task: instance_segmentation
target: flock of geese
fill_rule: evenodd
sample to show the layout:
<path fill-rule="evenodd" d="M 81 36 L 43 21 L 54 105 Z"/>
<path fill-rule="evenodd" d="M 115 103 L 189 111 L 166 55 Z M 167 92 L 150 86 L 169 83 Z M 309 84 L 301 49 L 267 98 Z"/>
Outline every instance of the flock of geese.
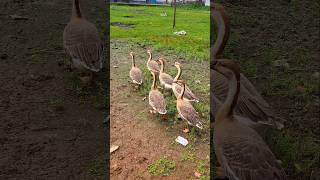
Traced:
<path fill-rule="evenodd" d="M 210 66 L 211 109 L 210 116 L 215 121 L 213 125 L 214 131 L 214 148 L 219 163 L 218 174 L 221 177 L 226 177 L 230 180 L 283 180 L 287 179 L 280 162 L 275 156 L 257 132 L 260 128 L 273 127 L 278 129 L 282 129 L 283 125 L 280 121 L 281 119 L 275 116 L 273 110 L 244 75 L 240 73 L 240 66 L 231 60 L 222 58 L 222 54 L 229 37 L 230 30 L 229 19 L 225 10 L 221 5 L 214 3 L 211 5 L 213 18 L 218 26 L 218 35 L 214 45 L 211 50 L 211 56 L 213 60 Z M 102 60 L 103 44 L 99 37 L 98 31 L 94 25 L 84 18 L 81 11 L 79 0 L 73 0 L 72 16 L 64 30 L 63 37 L 64 48 L 66 52 L 70 57 L 72 66 L 86 73 L 90 73 L 90 81 L 92 80 L 93 74 L 101 70 L 103 66 Z M 178 72 L 175 78 L 164 72 L 165 62 L 163 57 L 153 61 L 150 49 L 148 50 L 149 58 L 146 65 L 153 78 L 152 86 L 149 92 L 149 103 L 152 108 L 152 113 L 167 114 L 165 96 L 157 89 L 157 79 L 159 79 L 161 85 L 164 89 L 173 92 L 177 100 L 176 107 L 180 117 L 190 125 L 194 126 L 201 129 L 203 128 L 199 115 L 193 107 L 192 102 L 199 102 L 199 100 L 180 77 L 182 72 L 180 63 L 176 62 L 175 66 Z M 132 62 L 132 67 L 130 71 L 130 76 L 133 82 L 140 86 L 143 82 L 143 72 L 136 66 L 133 53 L 130 53 Z"/>
<path fill-rule="evenodd" d="M 149 92 L 148 100 L 150 105 L 152 109 L 150 112 L 154 114 L 158 113 L 162 115 L 167 114 L 166 106 L 166 102 L 163 94 L 158 90 L 157 85 L 157 79 L 159 79 L 160 84 L 164 90 L 168 90 L 174 94 L 176 98 L 176 108 L 178 112 L 180 117 L 188 123 L 186 124 L 202 129 L 204 129 L 198 114 L 191 103 L 192 102 L 199 102 L 199 98 L 193 93 L 183 80 L 180 79 L 182 71 L 180 63 L 176 62 L 174 64 L 178 71 L 174 79 L 170 74 L 166 74 L 164 70 L 165 64 L 165 60 L 161 57 L 156 60 L 152 59 L 152 54 L 149 49 L 147 52 L 149 56 L 146 65 L 151 74 L 153 79 L 151 88 Z M 132 82 L 140 86 L 142 85 L 143 81 L 143 74 L 141 70 L 137 66 L 135 62 L 135 58 L 133 52 L 130 53 L 132 65 L 131 69 L 129 73 Z M 189 132 L 189 129 L 185 127 L 184 132 Z"/>
<path fill-rule="evenodd" d="M 225 10 L 221 5 L 214 3 L 211 10 L 213 18 L 218 27 L 218 35 L 214 45 L 211 50 L 212 62 L 210 66 L 211 110 L 211 117 L 215 121 L 213 125 L 214 133 L 213 137 L 215 153 L 220 165 L 218 168 L 218 176 L 223 178 L 226 177 L 230 180 L 283 180 L 287 179 L 285 172 L 281 166 L 281 161 L 277 160 L 275 156 L 264 141 L 257 132 L 260 128 L 273 127 L 279 129 L 283 128 L 282 124 L 274 114 L 271 108 L 245 76 L 240 73 L 240 66 L 232 60 L 222 58 L 222 53 L 228 40 L 230 30 L 229 19 Z"/>

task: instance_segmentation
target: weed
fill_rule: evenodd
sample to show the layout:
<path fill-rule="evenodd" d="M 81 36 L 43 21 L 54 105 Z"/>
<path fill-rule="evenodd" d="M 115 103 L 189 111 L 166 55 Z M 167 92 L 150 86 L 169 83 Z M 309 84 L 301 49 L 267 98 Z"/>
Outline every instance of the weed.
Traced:
<path fill-rule="evenodd" d="M 175 162 L 172 160 L 171 160 L 164 156 L 165 157 L 163 157 L 155 162 L 153 164 L 149 165 L 148 170 L 151 175 L 157 176 L 161 175 L 162 176 L 168 176 L 175 170 L 176 166 Z"/>

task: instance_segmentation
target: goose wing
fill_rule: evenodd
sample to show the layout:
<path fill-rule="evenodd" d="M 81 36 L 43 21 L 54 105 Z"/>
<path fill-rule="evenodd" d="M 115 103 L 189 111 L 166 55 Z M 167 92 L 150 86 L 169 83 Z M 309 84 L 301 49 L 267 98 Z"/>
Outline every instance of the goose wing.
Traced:
<path fill-rule="evenodd" d="M 70 55 L 72 59 L 78 60 L 81 65 L 85 68 L 92 71 L 97 72 L 101 70 L 103 65 L 103 44 L 100 39 L 99 34 L 95 26 L 91 23 L 85 20 L 80 20 L 76 22 L 71 22 L 65 27 L 63 35 L 64 45 L 66 52 Z"/>
<path fill-rule="evenodd" d="M 172 85 L 173 81 L 173 79 L 171 75 L 165 73 L 161 73 L 159 76 L 159 80 L 163 83 L 165 84 Z"/>
<path fill-rule="evenodd" d="M 188 100 L 189 101 L 194 101 L 199 102 L 199 98 L 195 95 L 187 85 L 185 85 L 185 89 L 184 98 Z M 180 84 L 174 83 L 173 82 L 173 86 L 172 88 L 174 93 L 177 98 L 180 93 L 181 93 L 182 87 Z"/>
<path fill-rule="evenodd" d="M 133 82 L 137 84 L 142 84 L 143 78 L 142 72 L 139 68 L 135 67 L 132 67 L 130 71 L 130 76 Z"/>
<path fill-rule="evenodd" d="M 182 119 L 186 120 L 189 124 L 197 127 L 201 129 L 203 129 L 203 126 L 200 120 L 200 118 L 198 114 L 191 104 L 187 101 L 183 100 L 177 100 L 177 108 L 178 112 Z"/>
<path fill-rule="evenodd" d="M 151 90 L 149 93 L 149 103 L 152 108 L 161 114 L 166 114 L 167 110 L 166 109 L 166 103 L 163 95 L 157 90 Z"/>
<path fill-rule="evenodd" d="M 222 143 L 216 145 L 217 150 L 216 150 L 218 158 L 219 159 L 225 174 L 230 180 L 269 180 L 286 180 L 286 175 L 284 171 L 279 163 L 271 151 L 261 138 L 253 138 L 237 136 L 228 136 L 218 140 Z M 254 137 L 259 135 L 251 135 Z"/>
<path fill-rule="evenodd" d="M 147 68 L 151 71 L 155 72 L 159 72 L 160 70 L 159 66 L 157 62 L 153 60 L 149 60 L 151 61 L 147 62 Z"/>
<path fill-rule="evenodd" d="M 279 130 L 284 126 L 279 122 L 275 122 L 276 117 L 272 109 L 266 101 L 262 97 L 257 91 L 248 79 L 241 73 L 240 86 L 240 91 L 237 104 L 235 108 L 235 113 L 241 116 L 247 117 L 247 118 L 252 120 L 256 123 L 265 124 L 276 126 Z M 228 91 L 228 80 L 221 74 L 214 70 L 211 70 L 211 77 L 214 77 L 211 82 L 211 92 L 218 100 L 223 101 L 226 99 Z"/>

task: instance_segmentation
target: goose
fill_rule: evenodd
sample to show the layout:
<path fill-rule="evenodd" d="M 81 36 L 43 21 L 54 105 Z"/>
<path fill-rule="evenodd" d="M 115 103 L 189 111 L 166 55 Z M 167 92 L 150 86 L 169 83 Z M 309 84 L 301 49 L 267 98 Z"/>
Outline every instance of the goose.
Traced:
<path fill-rule="evenodd" d="M 172 84 L 172 90 L 177 99 L 180 94 L 182 89 L 182 86 L 178 83 L 176 83 L 180 78 L 182 72 L 181 65 L 179 62 L 175 62 L 175 64 L 174 64 L 178 71 L 177 75 L 176 75 Z M 192 92 L 186 84 L 185 85 L 184 99 L 188 101 L 195 102 L 199 103 L 199 98 Z"/>
<path fill-rule="evenodd" d="M 138 85 L 141 85 L 143 81 L 143 78 L 142 71 L 137 67 L 136 66 L 134 57 L 133 52 L 130 52 L 130 54 L 132 62 L 132 66 L 129 75 L 130 73 L 130 77 L 132 80 L 132 82 Z"/>
<path fill-rule="evenodd" d="M 166 89 L 170 89 L 171 91 L 172 87 L 173 80 L 172 76 L 164 72 L 165 60 L 164 62 L 163 58 L 159 58 L 158 61 L 159 61 L 161 66 L 159 74 L 159 78 L 160 84 Z"/>
<path fill-rule="evenodd" d="M 247 125 L 256 129 L 263 127 L 270 126 L 281 130 L 284 126 L 281 121 L 281 118 L 275 116 L 275 114 L 270 106 L 263 98 L 258 92 L 248 79 L 241 73 L 240 75 L 241 83 L 239 97 L 236 105 L 234 109 L 236 114 L 241 116 L 241 121 Z M 214 62 L 220 59 L 225 46 L 228 40 L 230 31 L 230 26 L 229 19 L 224 8 L 219 4 L 213 2 L 212 11 L 212 15 L 214 20 L 218 26 L 218 35 L 216 40 L 211 50 L 211 56 Z M 221 101 L 225 100 L 227 96 L 228 82 L 227 78 L 222 75 L 215 70 L 210 66 L 211 87 L 210 85 L 211 97 L 211 117 L 214 117 L 217 112 L 217 109 L 219 109 L 219 103 L 221 106 Z"/>
<path fill-rule="evenodd" d="M 147 52 L 149 55 L 148 61 L 147 62 L 147 66 L 148 70 L 157 74 L 159 73 L 160 69 L 158 64 L 157 61 L 153 60 L 152 59 L 152 55 L 151 50 L 147 50 Z"/>
<path fill-rule="evenodd" d="M 216 71 L 224 76 L 228 79 L 228 90 L 226 99 L 217 112 L 215 117 L 214 134 L 213 138 L 215 151 L 220 167 L 218 168 L 220 172 L 220 176 L 226 177 L 230 180 L 287 180 L 286 175 L 279 160 L 277 160 L 275 156 L 257 132 L 251 128 L 239 122 L 239 120 L 233 114 L 233 110 L 236 105 L 239 95 L 240 88 L 241 86 L 240 69 L 239 65 L 230 60 L 216 60 L 213 64 Z"/>
<path fill-rule="evenodd" d="M 72 67 L 76 68 L 85 73 L 89 72 L 92 78 L 94 73 L 99 72 L 103 66 L 103 43 L 100 38 L 98 31 L 94 24 L 88 21 L 83 15 L 81 11 L 79 0 L 73 0 L 73 5 L 71 18 L 69 22 L 66 26 L 63 33 L 63 43 L 65 51 L 70 57 Z"/>
<path fill-rule="evenodd" d="M 198 114 L 189 101 L 185 100 L 184 96 L 185 90 L 185 85 L 184 81 L 180 80 L 178 80 L 174 82 L 177 83 L 182 86 L 182 89 L 176 101 L 176 107 L 180 117 L 184 120 L 187 121 L 188 125 L 191 125 L 196 127 L 200 129 L 203 129 L 203 126 L 200 120 L 200 118 Z M 188 128 L 187 128 L 183 131 L 185 132 L 189 132 Z"/>
<path fill-rule="evenodd" d="M 157 79 L 156 76 L 155 72 L 151 71 L 151 72 L 153 78 L 153 82 L 151 88 L 149 92 L 149 105 L 152 107 L 153 111 L 152 113 L 158 113 L 163 115 L 167 113 L 166 107 L 166 103 L 163 94 L 157 89 L 156 80 Z"/>

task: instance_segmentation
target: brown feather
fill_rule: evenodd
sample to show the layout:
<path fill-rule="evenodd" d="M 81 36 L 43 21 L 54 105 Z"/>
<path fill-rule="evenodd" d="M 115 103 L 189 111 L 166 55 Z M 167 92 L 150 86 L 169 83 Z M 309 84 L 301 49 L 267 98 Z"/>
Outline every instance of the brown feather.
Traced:
<path fill-rule="evenodd" d="M 139 68 L 135 67 L 132 67 L 130 71 L 130 76 L 133 82 L 137 84 L 142 84 L 143 78 L 142 72 Z"/>
<path fill-rule="evenodd" d="M 102 68 L 102 64 L 103 44 L 100 38 L 97 30 L 95 26 L 91 23 L 84 19 L 72 19 L 67 25 L 64 30 L 63 36 L 64 46 L 65 49 L 72 59 L 79 61 L 79 65 L 82 66 L 77 68 L 82 68 L 90 71 L 99 72 Z"/>
<path fill-rule="evenodd" d="M 166 107 L 166 103 L 164 98 L 162 94 L 156 89 L 151 89 L 149 93 L 149 105 L 155 110 L 159 113 L 162 114 L 166 114 L 167 112 Z"/>

